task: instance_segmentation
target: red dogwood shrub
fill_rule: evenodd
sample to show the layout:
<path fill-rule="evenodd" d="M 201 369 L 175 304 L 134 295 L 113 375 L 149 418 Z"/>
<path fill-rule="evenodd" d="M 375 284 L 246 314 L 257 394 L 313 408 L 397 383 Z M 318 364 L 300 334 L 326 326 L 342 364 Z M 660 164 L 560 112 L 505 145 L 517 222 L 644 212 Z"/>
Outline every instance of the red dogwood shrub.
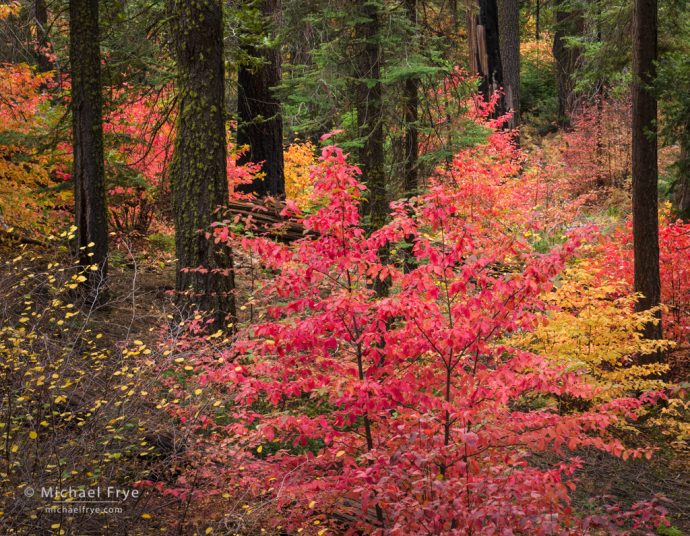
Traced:
<path fill-rule="evenodd" d="M 341 532 L 376 534 L 583 534 L 595 523 L 613 534 L 623 522 L 651 526 L 664 516 L 648 505 L 638 505 L 635 511 L 581 519 L 573 513 L 569 497 L 580 462 L 573 451 L 589 446 L 621 457 L 649 455 L 650 451 L 628 450 L 607 431 L 623 419 L 633 419 L 643 399 L 627 398 L 601 404 L 593 403 L 594 389 L 579 372 L 557 368 L 548 359 L 511 347 L 511 333 L 532 329 L 543 306 L 540 298 L 578 245 L 574 238 L 544 254 L 534 253 L 523 240 L 491 240 L 502 224 L 491 227 L 489 219 L 477 219 L 466 210 L 468 197 L 462 187 L 448 188 L 441 178 L 421 197 L 394 204 L 390 224 L 368 235 L 359 219 L 363 185 L 340 149 L 329 146 L 314 169 L 313 211 L 304 216 L 289 208 L 307 230 L 305 237 L 289 245 L 260 237 L 236 238 L 229 226 L 218 225 L 215 239 L 252 252 L 271 273 L 258 293 L 269 304 L 261 321 L 242 330 L 232 347 L 214 349 L 211 344 L 184 346 L 189 377 L 171 387 L 171 397 L 185 401 L 170 407 L 176 416 L 197 433 L 188 450 L 195 486 L 189 473 L 183 474 L 174 493 L 207 498 L 233 489 L 272 507 L 274 525 L 320 534 L 346 520 Z M 561 411 L 559 401 L 566 399 L 587 402 L 585 411 Z M 387 292 L 377 294 L 375 280 L 387 280 Z M 534 453 L 545 453 L 546 463 L 534 464 Z"/>

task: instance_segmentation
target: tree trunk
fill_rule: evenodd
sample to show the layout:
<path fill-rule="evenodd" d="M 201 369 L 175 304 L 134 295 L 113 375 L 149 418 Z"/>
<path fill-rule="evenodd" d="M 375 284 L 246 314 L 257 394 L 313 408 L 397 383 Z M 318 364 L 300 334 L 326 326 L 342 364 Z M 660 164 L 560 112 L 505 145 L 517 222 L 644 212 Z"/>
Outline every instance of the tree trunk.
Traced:
<path fill-rule="evenodd" d="M 403 89 L 405 126 L 404 143 L 405 156 L 404 167 L 404 191 L 405 195 L 414 195 L 418 189 L 418 130 L 417 126 L 418 120 L 419 94 L 419 78 L 413 77 L 405 80 Z M 413 31 L 417 29 L 417 0 L 406 0 L 405 4 L 410 25 Z"/>
<path fill-rule="evenodd" d="M 514 129 L 519 123 L 519 115 L 520 109 L 519 100 L 520 78 L 520 33 L 518 0 L 498 0 L 498 22 L 501 60 L 504 91 L 505 110 L 513 112 L 509 126 Z"/>
<path fill-rule="evenodd" d="M 238 146 L 249 145 L 249 150 L 238 159 L 238 163 L 255 162 L 263 162 L 262 169 L 266 176 L 261 180 L 254 181 L 251 185 L 239 187 L 246 193 L 254 193 L 259 196 L 285 196 L 283 149 L 283 127 L 280 103 L 271 90 L 281 82 L 281 59 L 279 47 L 270 47 L 247 47 L 246 52 L 256 60 L 254 64 L 240 66 L 238 74 L 238 123 L 237 140 Z M 262 15 L 266 21 L 265 33 L 269 36 L 273 25 L 271 20 L 280 10 L 280 0 L 261 0 L 259 4 Z"/>
<path fill-rule="evenodd" d="M 660 304 L 659 246 L 658 235 L 658 182 L 657 147 L 657 103 L 651 87 L 655 77 L 655 63 L 657 56 L 657 0 L 635 0 L 633 44 L 632 125 L 632 173 L 633 177 L 632 194 L 634 257 L 634 289 L 643 295 L 637 305 L 638 310 L 647 310 Z M 649 324 L 645 329 L 645 336 L 649 338 L 660 338 L 662 332 L 660 322 L 656 325 Z"/>
<path fill-rule="evenodd" d="M 453 34 L 456 34 L 459 28 L 458 19 L 458 11 L 457 0 L 449 0 L 449 8 L 451 17 L 452 29 Z"/>
<path fill-rule="evenodd" d="M 221 218 L 216 213 L 218 207 L 227 205 L 229 198 L 226 157 L 227 153 L 224 102 L 223 18 L 221 0 L 170 0 L 171 21 L 178 72 L 177 76 L 179 109 L 175 149 L 171 173 L 177 266 L 176 288 L 179 302 L 184 310 L 200 310 L 213 316 L 216 328 L 226 328 L 228 322 L 234 323 L 236 316 L 234 293 L 234 276 L 231 251 L 217 246 L 206 237 L 212 222 Z"/>
<path fill-rule="evenodd" d="M 470 50 L 470 67 L 473 73 L 478 74 L 481 78 L 479 90 L 486 100 L 503 86 L 503 81 L 500 50 L 498 28 L 498 17 L 496 0 L 467 0 L 468 31 Z M 505 110 L 500 99 L 493 116 L 497 117 L 504 114 Z"/>
<path fill-rule="evenodd" d="M 107 275 L 108 238 L 104 178 L 104 162 L 102 110 L 101 65 L 99 41 L 98 0 L 69 0 L 70 55 L 72 90 L 73 170 L 75 205 L 75 218 L 77 230 L 77 249 L 80 265 L 84 267 L 97 265 L 98 270 L 87 270 L 88 277 L 87 286 L 89 299 L 103 301 L 107 296 L 104 285 Z"/>
<path fill-rule="evenodd" d="M 47 5 L 45 0 L 34 0 L 34 21 L 36 29 L 36 58 L 38 70 L 42 72 L 46 72 L 52 70 L 52 65 L 47 55 L 49 49 L 49 45 L 47 33 L 48 15 Z"/>
<path fill-rule="evenodd" d="M 566 0 L 557 0 L 555 13 L 556 27 L 553 44 L 553 53 L 555 61 L 558 101 L 558 121 L 561 126 L 568 126 L 575 107 L 576 96 L 574 76 L 581 58 L 581 50 L 577 47 L 567 45 L 567 38 L 582 35 L 584 31 L 584 20 L 581 10 L 568 10 Z"/>
<path fill-rule="evenodd" d="M 675 194 L 678 213 L 683 220 L 690 221 L 690 143 L 687 138 L 689 132 L 685 131 L 680 144 L 680 153 L 678 165 L 679 176 Z"/>
<path fill-rule="evenodd" d="M 382 85 L 380 81 L 380 35 L 379 6 L 374 2 L 357 2 L 361 21 L 356 26 L 356 37 L 359 48 L 359 56 L 355 67 L 358 132 L 363 145 L 359 152 L 359 163 L 362 170 L 364 181 L 369 191 L 368 201 L 365 205 L 364 212 L 369 218 L 370 229 L 378 229 L 386 222 L 388 209 L 386 195 L 384 163 L 383 110 L 382 95 Z"/>

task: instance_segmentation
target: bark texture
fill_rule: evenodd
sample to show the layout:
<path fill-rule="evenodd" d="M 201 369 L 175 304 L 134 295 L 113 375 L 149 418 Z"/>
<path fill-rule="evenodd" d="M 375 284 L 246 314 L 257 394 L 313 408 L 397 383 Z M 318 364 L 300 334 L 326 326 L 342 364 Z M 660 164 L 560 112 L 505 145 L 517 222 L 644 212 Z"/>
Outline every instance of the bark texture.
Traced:
<path fill-rule="evenodd" d="M 36 57 L 37 64 L 39 71 L 46 72 L 51 70 L 52 66 L 47 54 L 49 46 L 47 31 L 48 21 L 48 12 L 45 0 L 34 0 L 34 22 L 36 29 L 36 42 L 37 46 Z"/>
<path fill-rule="evenodd" d="M 405 195 L 414 195 L 418 189 L 418 119 L 419 97 L 419 79 L 414 76 L 405 80 L 403 89 L 405 129 L 404 140 L 405 159 L 404 166 L 404 184 L 403 186 Z M 417 28 L 417 0 L 405 0 L 406 9 L 409 22 L 412 29 Z"/>
<path fill-rule="evenodd" d="M 680 155 L 678 165 L 679 174 L 678 181 L 675 187 L 675 195 L 678 212 L 682 219 L 686 221 L 690 221 L 690 143 L 687 138 L 688 134 L 684 132 L 684 137 L 680 144 Z"/>
<path fill-rule="evenodd" d="M 272 91 L 281 82 L 281 59 L 280 50 L 276 47 L 247 47 L 246 53 L 255 60 L 251 65 L 241 65 L 238 74 L 238 122 L 237 141 L 240 146 L 247 145 L 250 149 L 238 159 L 238 163 L 253 162 L 263 162 L 262 169 L 266 176 L 263 180 L 254 181 L 251 185 L 240 187 L 242 191 L 260 196 L 285 196 L 283 149 L 283 127 L 280 103 Z M 266 23 L 265 32 L 270 35 L 272 27 L 272 19 L 276 17 L 280 10 L 280 0 L 260 0 L 259 6 Z"/>
<path fill-rule="evenodd" d="M 513 112 L 509 126 L 514 129 L 519 124 L 520 106 L 520 40 L 519 7 L 518 0 L 497 0 L 498 11 L 499 45 L 502 69 L 505 109 Z"/>
<path fill-rule="evenodd" d="M 632 195 L 634 256 L 634 288 L 644 296 L 638 303 L 638 310 L 644 310 L 657 306 L 660 302 L 659 245 L 658 232 L 658 175 L 657 152 L 657 103 L 651 85 L 655 78 L 655 63 L 657 56 L 657 0 L 636 0 L 633 24 L 634 28 L 633 43 L 632 127 L 632 172 L 633 178 Z M 661 338 L 661 323 L 654 325 L 648 325 L 645 330 L 645 335 L 649 338 Z"/>
<path fill-rule="evenodd" d="M 217 208 L 227 205 L 229 198 L 226 157 L 227 153 L 224 107 L 224 72 L 222 7 L 221 0 L 170 0 L 171 21 L 178 71 L 179 111 L 175 151 L 171 173 L 177 266 L 176 288 L 182 309 L 199 310 L 213 314 L 216 328 L 223 328 L 235 321 L 234 276 L 231 251 L 217 246 L 206 237 L 212 222 L 218 219 Z"/>
<path fill-rule="evenodd" d="M 383 89 L 380 80 L 380 21 L 379 6 L 374 2 L 359 2 L 358 14 L 362 20 L 356 26 L 356 35 L 358 47 L 358 56 L 356 64 L 356 89 L 358 132 L 363 144 L 358 156 L 364 179 L 369 191 L 368 202 L 364 206 L 365 215 L 369 216 L 369 223 L 372 229 L 377 229 L 384 225 L 387 217 L 388 208 L 386 191 L 384 163 L 383 110 Z"/>
<path fill-rule="evenodd" d="M 75 219 L 77 230 L 76 243 L 80 266 L 98 265 L 98 270 L 87 270 L 88 277 L 87 288 L 91 299 L 104 299 L 107 294 L 104 286 L 107 276 L 108 237 L 104 179 L 104 161 L 102 111 L 101 65 L 99 42 L 98 0 L 69 0 L 70 28 L 70 56 L 72 91 L 73 171 L 75 206 Z"/>
<path fill-rule="evenodd" d="M 481 77 L 480 92 L 487 100 L 495 92 L 503 87 L 503 72 L 501 62 L 498 21 L 498 10 L 496 0 L 467 0 L 466 8 L 467 18 L 468 36 L 470 48 L 470 70 Z M 500 102 L 495 112 L 495 116 L 503 115 L 505 109 Z"/>
<path fill-rule="evenodd" d="M 556 30 L 554 34 L 553 53 L 555 60 L 558 100 L 558 121 L 561 126 L 566 126 L 570 123 L 570 119 L 576 106 L 577 96 L 575 90 L 575 81 L 574 77 L 581 60 L 581 49 L 567 44 L 567 38 L 582 35 L 584 31 L 584 19 L 582 12 L 568 7 L 566 0 L 557 0 L 555 14 Z"/>

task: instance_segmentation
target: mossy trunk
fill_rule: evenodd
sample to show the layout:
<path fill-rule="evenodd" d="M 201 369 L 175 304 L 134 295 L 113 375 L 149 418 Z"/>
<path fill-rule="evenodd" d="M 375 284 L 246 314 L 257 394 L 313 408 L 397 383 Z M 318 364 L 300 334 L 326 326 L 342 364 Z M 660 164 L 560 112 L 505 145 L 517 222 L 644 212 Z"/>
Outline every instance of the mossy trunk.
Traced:
<path fill-rule="evenodd" d="M 227 205 L 229 198 L 226 157 L 227 153 L 224 107 L 224 76 L 222 4 L 220 0 L 170 0 L 172 32 L 178 69 L 177 77 L 179 108 L 176 140 L 171 175 L 177 263 L 176 289 L 179 303 L 183 311 L 200 311 L 213 316 L 215 328 L 224 328 L 235 322 L 234 275 L 231 250 L 214 244 L 206 235 L 212 232 L 211 224 L 222 217 L 218 212 L 219 208 Z"/>
<path fill-rule="evenodd" d="M 355 28 L 358 51 L 355 76 L 356 82 L 355 94 L 357 105 L 358 134 L 362 145 L 359 151 L 358 159 L 368 191 L 368 198 L 363 209 L 370 229 L 378 229 L 385 224 L 388 213 L 384 161 L 383 108 L 383 88 L 380 80 L 381 59 L 379 7 L 376 2 L 362 2 L 359 6 L 357 14 L 360 19 Z"/>
<path fill-rule="evenodd" d="M 69 0 L 70 26 L 70 57 L 72 88 L 73 168 L 75 207 L 75 219 L 77 230 L 76 243 L 80 266 L 97 265 L 98 270 L 87 270 L 88 277 L 87 288 L 91 298 L 102 300 L 106 297 L 105 284 L 107 272 L 108 239 L 104 176 L 104 162 L 102 110 L 101 64 L 99 41 L 98 0 Z"/>
<path fill-rule="evenodd" d="M 239 190 L 249 193 L 254 193 L 261 197 L 269 195 L 283 197 L 285 193 L 283 150 L 283 126 L 280 103 L 272 90 L 281 83 L 281 57 L 279 48 L 275 46 L 252 47 L 246 47 L 247 55 L 253 59 L 252 65 L 241 65 L 238 72 L 238 121 L 237 140 L 238 146 L 247 145 L 250 149 L 238 159 L 238 163 L 252 162 L 261 163 L 265 177 L 250 184 L 241 186 Z M 280 0 L 260 0 L 259 7 L 265 24 L 264 33 L 270 37 L 273 30 L 273 20 L 280 9 Z"/>

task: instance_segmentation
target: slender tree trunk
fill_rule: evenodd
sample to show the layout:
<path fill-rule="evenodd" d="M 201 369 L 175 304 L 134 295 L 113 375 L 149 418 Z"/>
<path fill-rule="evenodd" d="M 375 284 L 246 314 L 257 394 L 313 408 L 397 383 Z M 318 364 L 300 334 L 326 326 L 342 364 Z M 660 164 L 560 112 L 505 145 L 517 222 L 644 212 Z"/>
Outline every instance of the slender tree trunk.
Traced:
<path fill-rule="evenodd" d="M 45 0 L 34 0 L 34 21 L 36 29 L 36 47 L 37 45 L 36 58 L 37 64 L 39 71 L 46 72 L 52 70 L 52 65 L 47 55 L 49 45 L 47 33 L 48 15 L 47 5 Z"/>
<path fill-rule="evenodd" d="M 227 154 L 224 101 L 223 17 L 221 0 L 170 0 L 171 21 L 178 71 L 179 112 L 174 156 L 171 173 L 177 266 L 176 288 L 182 309 L 199 310 L 213 314 L 216 328 L 222 328 L 235 321 L 234 276 L 231 251 L 219 247 L 206 237 L 212 222 L 221 218 L 216 212 L 218 207 L 226 205 L 229 197 L 227 177 Z"/>
<path fill-rule="evenodd" d="M 405 79 L 403 91 L 404 95 L 405 125 L 404 145 L 405 151 L 404 174 L 404 189 L 405 195 L 414 195 L 418 189 L 418 130 L 417 126 L 418 118 L 419 96 L 419 79 L 415 77 Z M 410 25 L 414 31 L 417 27 L 417 0 L 406 0 L 405 4 Z"/>
<path fill-rule="evenodd" d="M 107 297 L 104 286 L 107 276 L 108 237 L 104 179 L 104 161 L 102 111 L 101 65 L 99 41 L 98 0 L 69 0 L 70 26 L 70 55 L 72 90 L 73 171 L 78 257 L 82 267 L 97 265 L 98 270 L 87 270 L 88 278 L 87 286 L 90 299 L 102 301 Z"/>
<path fill-rule="evenodd" d="M 679 175 L 678 183 L 676 187 L 676 202 L 679 215 L 686 221 L 690 221 L 690 143 L 687 139 L 688 134 L 686 130 L 683 136 L 683 140 L 681 141 L 680 154 L 678 165 Z"/>
<path fill-rule="evenodd" d="M 498 21 L 501 63 L 503 79 L 505 108 L 513 113 L 509 126 L 514 129 L 519 123 L 520 106 L 519 102 L 520 76 L 520 40 L 519 7 L 518 0 L 498 0 Z"/>
<path fill-rule="evenodd" d="M 658 175 L 657 152 L 657 103 L 651 87 L 655 77 L 655 62 L 657 58 L 657 0 L 635 0 L 633 45 L 632 124 L 632 172 L 633 178 L 632 197 L 634 257 L 634 290 L 644 295 L 637 304 L 638 310 L 647 310 L 660 304 L 659 244 L 658 233 Z M 645 336 L 649 338 L 661 338 L 662 330 L 660 324 L 646 326 Z"/>
<path fill-rule="evenodd" d="M 452 30 L 454 34 L 458 31 L 459 26 L 458 22 L 458 11 L 457 0 L 449 0 L 449 8 L 451 16 Z"/>
<path fill-rule="evenodd" d="M 503 80 L 498 29 L 498 17 L 496 0 L 467 0 L 468 33 L 470 46 L 470 66 L 472 71 L 481 77 L 479 92 L 488 100 L 494 92 L 498 91 L 503 85 Z M 499 116 L 506 112 L 500 99 L 493 116 Z"/>
<path fill-rule="evenodd" d="M 384 151 L 382 85 L 380 79 L 380 35 L 379 6 L 374 2 L 356 2 L 361 20 L 356 27 L 356 37 L 359 49 L 356 70 L 356 91 L 358 130 L 363 145 L 359 152 L 359 161 L 369 193 L 368 201 L 364 206 L 365 215 L 369 217 L 369 224 L 372 229 L 378 229 L 386 222 L 388 209 L 385 182 L 384 159 Z"/>
<path fill-rule="evenodd" d="M 567 44 L 567 38 L 581 35 L 584 31 L 584 19 L 581 11 L 569 9 L 565 0 L 557 0 L 555 13 L 556 27 L 553 44 L 553 53 L 555 61 L 558 101 L 558 121 L 561 126 L 568 126 L 575 106 L 576 97 L 574 76 L 580 61 L 581 51 L 578 47 L 574 47 Z"/>
<path fill-rule="evenodd" d="M 248 145 L 250 149 L 239 159 L 238 163 L 255 162 L 263 162 L 262 169 L 266 176 L 263 180 L 254 181 L 251 185 L 240 187 L 242 191 L 260 196 L 284 196 L 285 192 L 283 150 L 283 127 L 280 102 L 271 91 L 281 82 L 281 57 L 279 47 L 247 47 L 247 54 L 256 60 L 256 64 L 240 66 L 238 74 L 238 123 L 237 141 L 239 146 Z M 261 0 L 259 4 L 262 16 L 266 19 L 266 34 L 270 35 L 273 26 L 272 19 L 280 12 L 280 0 Z"/>

